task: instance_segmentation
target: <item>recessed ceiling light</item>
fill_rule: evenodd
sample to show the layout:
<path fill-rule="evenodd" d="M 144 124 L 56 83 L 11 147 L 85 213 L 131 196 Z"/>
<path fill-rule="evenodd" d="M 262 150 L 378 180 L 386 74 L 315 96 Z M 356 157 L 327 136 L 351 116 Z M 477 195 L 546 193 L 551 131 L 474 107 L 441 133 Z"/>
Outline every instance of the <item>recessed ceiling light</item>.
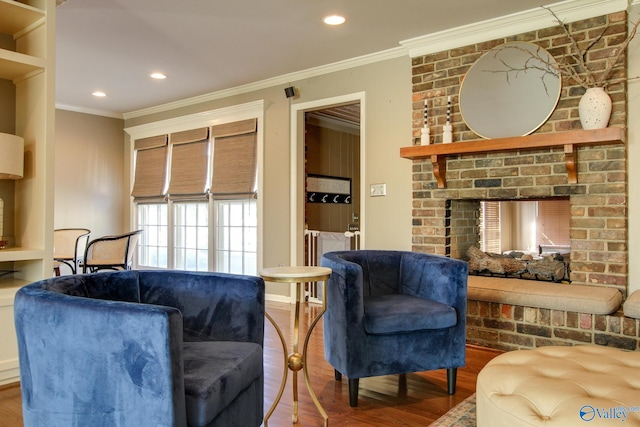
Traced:
<path fill-rule="evenodd" d="M 167 76 L 163 73 L 157 72 L 153 72 L 155 73 L 151 73 L 150 76 L 151 78 L 159 80 L 166 79 Z"/>
<path fill-rule="evenodd" d="M 332 15 L 324 18 L 324 22 L 329 25 L 339 25 L 343 24 L 346 20 L 343 16 L 336 15 Z"/>
<path fill-rule="evenodd" d="M 106 97 L 106 93 L 105 93 L 101 91 L 94 91 L 92 94 L 93 96 L 98 97 Z"/>

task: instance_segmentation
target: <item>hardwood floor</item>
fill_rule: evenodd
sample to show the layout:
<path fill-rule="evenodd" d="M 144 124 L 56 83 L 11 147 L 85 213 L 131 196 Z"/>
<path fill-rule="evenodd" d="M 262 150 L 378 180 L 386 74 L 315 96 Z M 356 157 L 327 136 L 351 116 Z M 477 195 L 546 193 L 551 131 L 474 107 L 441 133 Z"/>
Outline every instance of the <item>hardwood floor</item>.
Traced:
<path fill-rule="evenodd" d="M 309 342 L 307 359 L 312 387 L 328 416 L 330 426 L 378 427 L 383 426 L 427 426 L 474 392 L 477 374 L 486 363 L 500 353 L 494 350 L 468 346 L 467 351 L 467 366 L 458 370 L 457 391 L 453 397 L 446 393 L 446 374 L 445 370 L 411 374 L 406 374 L 406 383 L 401 382 L 399 376 L 388 376 L 360 379 L 359 406 L 351 409 L 348 402 L 348 386 L 346 378 L 339 382 L 334 379 L 333 368 L 323 359 L 322 320 L 316 326 Z M 267 320 L 265 339 L 265 414 L 271 406 L 279 389 L 283 371 L 282 345 L 273 326 Z M 0 387 L 0 427 L 22 427 L 20 389 L 18 384 Z M 323 425 L 323 421 L 311 399 L 300 370 L 298 377 L 299 415 L 297 426 L 314 427 Z M 267 302 L 267 311 L 282 329 L 290 353 L 294 326 L 294 305 Z M 292 426 L 292 377 L 289 372 L 286 386 L 280 402 L 269 420 L 269 427 Z M 300 350 L 308 325 L 319 310 L 319 306 L 302 304 L 303 319 L 300 324 Z"/>
<path fill-rule="evenodd" d="M 9 385 L 0 387 L 0 426 L 5 427 L 23 426 L 21 408 L 20 387 L 16 384 Z"/>

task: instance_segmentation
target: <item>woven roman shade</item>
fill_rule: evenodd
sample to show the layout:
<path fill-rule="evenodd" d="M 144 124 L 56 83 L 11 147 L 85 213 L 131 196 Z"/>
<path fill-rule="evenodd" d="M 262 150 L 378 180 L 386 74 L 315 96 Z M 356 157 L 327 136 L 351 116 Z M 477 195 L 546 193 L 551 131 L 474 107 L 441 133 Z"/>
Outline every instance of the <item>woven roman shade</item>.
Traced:
<path fill-rule="evenodd" d="M 209 186 L 209 128 L 202 128 L 170 134 L 171 150 L 171 156 L 170 177 L 168 194 L 170 199 L 198 199 L 207 197 Z"/>
<path fill-rule="evenodd" d="M 255 197 L 256 193 L 257 147 L 257 119 L 252 119 L 213 127 L 211 132 L 214 138 L 214 156 L 213 177 L 211 193 L 214 198 L 218 200 L 246 198 Z"/>
<path fill-rule="evenodd" d="M 215 126 L 211 127 L 212 137 L 217 138 L 233 136 L 245 134 L 250 133 L 255 133 L 257 128 L 257 119 L 250 119 L 246 120 L 235 122 Z"/>
<path fill-rule="evenodd" d="M 135 140 L 134 144 L 135 156 L 136 156 L 134 176 L 134 183 L 131 195 L 136 203 L 164 201 L 167 171 L 167 134 Z"/>

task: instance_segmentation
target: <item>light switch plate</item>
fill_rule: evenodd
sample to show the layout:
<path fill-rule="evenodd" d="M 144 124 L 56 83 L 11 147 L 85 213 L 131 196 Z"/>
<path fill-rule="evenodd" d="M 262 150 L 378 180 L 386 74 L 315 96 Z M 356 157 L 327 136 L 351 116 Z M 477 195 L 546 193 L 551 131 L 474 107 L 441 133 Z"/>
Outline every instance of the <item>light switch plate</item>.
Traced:
<path fill-rule="evenodd" d="M 386 184 L 382 183 L 383 184 L 371 184 L 370 189 L 370 197 L 386 196 Z"/>

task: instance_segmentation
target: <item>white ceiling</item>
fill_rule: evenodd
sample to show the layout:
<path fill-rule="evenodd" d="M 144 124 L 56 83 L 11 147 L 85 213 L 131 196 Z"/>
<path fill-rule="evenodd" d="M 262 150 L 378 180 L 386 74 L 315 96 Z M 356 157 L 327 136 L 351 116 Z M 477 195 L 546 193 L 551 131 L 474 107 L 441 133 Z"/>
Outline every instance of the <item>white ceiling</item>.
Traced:
<path fill-rule="evenodd" d="M 221 0 L 68 0 L 57 8 L 56 103 L 61 108 L 117 115 L 240 86 L 362 56 L 399 48 L 401 41 L 538 7 L 541 0 Z M 329 27 L 322 22 L 322 17 L 335 13 L 343 14 L 348 21 L 340 27 Z M 162 81 L 153 81 L 147 76 L 154 71 L 165 72 L 169 77 Z M 103 90 L 108 97 L 96 99 L 91 95 L 94 90 Z"/>

